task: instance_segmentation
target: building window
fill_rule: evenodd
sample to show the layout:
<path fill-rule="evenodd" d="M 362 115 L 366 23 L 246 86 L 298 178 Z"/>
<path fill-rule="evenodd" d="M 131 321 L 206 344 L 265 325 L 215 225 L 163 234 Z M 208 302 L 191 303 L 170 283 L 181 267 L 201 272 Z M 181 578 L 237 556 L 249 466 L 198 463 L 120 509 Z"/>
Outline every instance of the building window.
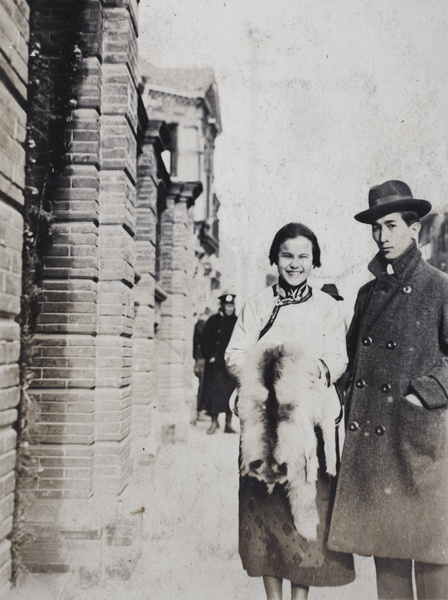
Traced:
<path fill-rule="evenodd" d="M 178 123 L 172 123 L 167 125 L 170 133 L 171 140 L 170 155 L 170 159 L 169 172 L 172 177 L 177 177 L 178 173 Z"/>

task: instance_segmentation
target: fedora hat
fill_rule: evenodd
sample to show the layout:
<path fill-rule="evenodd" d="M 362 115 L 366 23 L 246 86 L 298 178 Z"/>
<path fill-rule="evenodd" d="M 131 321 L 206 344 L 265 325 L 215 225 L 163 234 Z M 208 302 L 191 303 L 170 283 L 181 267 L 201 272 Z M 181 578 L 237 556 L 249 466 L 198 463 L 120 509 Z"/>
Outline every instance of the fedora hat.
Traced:
<path fill-rule="evenodd" d="M 428 201 L 414 198 L 408 185 L 401 181 L 395 180 L 390 180 L 369 189 L 369 209 L 355 215 L 355 219 L 363 223 L 372 224 L 378 219 L 390 213 L 406 211 L 414 211 L 421 217 L 429 213 L 432 207 Z"/>

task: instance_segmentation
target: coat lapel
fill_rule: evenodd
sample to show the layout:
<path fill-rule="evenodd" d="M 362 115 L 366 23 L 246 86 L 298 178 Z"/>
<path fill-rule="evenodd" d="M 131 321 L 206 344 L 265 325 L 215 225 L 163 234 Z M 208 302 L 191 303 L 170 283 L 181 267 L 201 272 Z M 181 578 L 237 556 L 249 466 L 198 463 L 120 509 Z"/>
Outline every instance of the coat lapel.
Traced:
<path fill-rule="evenodd" d="M 412 277 L 415 273 L 420 271 L 424 262 L 416 245 L 414 243 L 403 255 L 392 262 L 394 271 L 394 275 L 389 275 L 386 270 L 387 263 L 380 253 L 377 254 L 368 266 L 369 270 L 375 275 L 376 279 L 375 283 L 372 287 L 364 308 L 364 319 L 363 328 L 370 330 L 383 313 L 386 308 L 403 289 L 407 280 Z"/>
<path fill-rule="evenodd" d="M 383 313 L 386 307 L 395 297 L 400 290 L 400 283 L 397 279 L 393 280 L 391 276 L 386 273 L 379 275 L 376 281 L 367 300 L 366 311 L 365 309 L 364 316 L 365 316 L 363 326 L 368 330 L 370 330 Z"/>

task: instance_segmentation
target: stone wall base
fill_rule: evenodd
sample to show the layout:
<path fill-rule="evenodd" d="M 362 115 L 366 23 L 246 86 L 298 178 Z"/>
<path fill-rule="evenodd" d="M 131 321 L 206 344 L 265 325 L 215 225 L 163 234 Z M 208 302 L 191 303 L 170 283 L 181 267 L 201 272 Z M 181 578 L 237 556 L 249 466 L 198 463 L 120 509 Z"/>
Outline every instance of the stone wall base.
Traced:
<path fill-rule="evenodd" d="M 133 494 L 130 488 L 117 498 L 101 497 L 82 500 L 36 499 L 27 516 L 28 527 L 33 539 L 20 553 L 29 572 L 42 573 L 73 573 L 95 586 L 103 577 L 129 579 L 137 563 L 142 551 L 143 520 L 144 508 L 137 499 L 140 494 Z"/>

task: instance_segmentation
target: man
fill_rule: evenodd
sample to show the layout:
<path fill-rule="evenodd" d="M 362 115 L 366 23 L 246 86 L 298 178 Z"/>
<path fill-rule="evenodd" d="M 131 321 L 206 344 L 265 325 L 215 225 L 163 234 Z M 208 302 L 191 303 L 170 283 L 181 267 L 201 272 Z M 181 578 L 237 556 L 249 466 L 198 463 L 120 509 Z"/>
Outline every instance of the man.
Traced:
<path fill-rule="evenodd" d="M 198 379 L 197 404 L 196 408 L 197 414 L 196 422 L 204 419 L 201 419 L 201 414 L 205 409 L 203 402 L 203 385 L 205 361 L 202 351 L 202 335 L 205 324 L 211 311 L 207 307 L 204 312 L 200 316 L 194 327 L 193 340 L 193 357 L 195 362 L 194 369 L 194 373 Z"/>
<path fill-rule="evenodd" d="M 346 390 L 347 429 L 328 543 L 332 550 L 375 556 L 378 598 L 412 599 L 412 558 L 415 562 L 415 578 L 418 599 L 448 598 L 448 429 L 447 425 L 448 379 L 448 276 L 424 262 L 417 246 L 419 219 L 431 210 L 430 202 L 414 199 L 408 185 L 399 181 L 387 181 L 369 191 L 369 209 L 354 216 L 359 222 L 371 224 L 373 237 L 380 251 L 368 266 L 375 278 L 359 290 L 354 316 L 347 335 L 349 361 Z"/>
<path fill-rule="evenodd" d="M 214 434 L 219 425 L 218 418 L 219 413 L 226 412 L 226 418 L 225 433 L 236 433 L 231 425 L 232 413 L 229 404 L 229 399 L 236 386 L 236 380 L 227 370 L 224 359 L 224 354 L 234 328 L 237 318 L 235 314 L 235 294 L 224 294 L 219 297 L 220 303 L 219 312 L 208 319 L 202 332 L 201 348 L 205 363 L 203 387 L 203 405 L 213 420 L 207 434 Z"/>

